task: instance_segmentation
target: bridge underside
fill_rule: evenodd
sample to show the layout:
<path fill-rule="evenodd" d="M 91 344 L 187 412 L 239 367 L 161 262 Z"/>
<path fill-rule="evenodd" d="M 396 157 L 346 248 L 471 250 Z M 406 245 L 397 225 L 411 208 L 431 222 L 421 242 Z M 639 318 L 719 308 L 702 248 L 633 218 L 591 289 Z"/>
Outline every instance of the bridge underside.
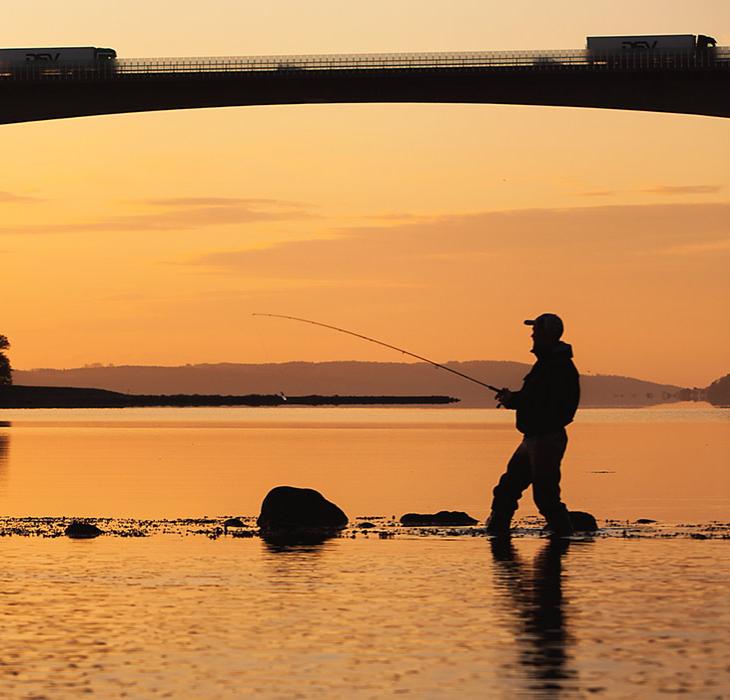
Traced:
<path fill-rule="evenodd" d="M 0 81 L 0 124 L 96 115 L 210 107 L 287 104 L 342 103 L 478 103 L 583 107 L 665 112 L 730 117 L 730 70 L 632 71 L 504 69 L 450 69 L 421 70 L 289 70 L 258 72 L 119 75 L 107 80 L 42 79 L 35 81 Z"/>

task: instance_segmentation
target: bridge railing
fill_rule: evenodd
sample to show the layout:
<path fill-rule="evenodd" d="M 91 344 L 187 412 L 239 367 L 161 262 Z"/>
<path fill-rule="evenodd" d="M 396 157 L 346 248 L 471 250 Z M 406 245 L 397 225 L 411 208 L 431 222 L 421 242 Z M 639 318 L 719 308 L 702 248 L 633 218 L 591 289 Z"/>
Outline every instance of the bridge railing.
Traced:
<path fill-rule="evenodd" d="M 536 60 L 570 64 L 586 64 L 586 51 L 570 52 L 543 52 L 537 55 L 520 52 L 488 53 L 483 52 L 451 53 L 310 55 L 255 56 L 251 57 L 205 57 L 185 59 L 175 58 L 143 59 L 128 59 L 116 61 L 121 74 L 152 71 L 165 72 L 273 71 L 300 70 L 358 70 L 377 69 L 403 70 L 420 69 L 514 67 L 534 65 Z"/>
<path fill-rule="evenodd" d="M 638 52 L 634 54 L 596 54 L 585 50 L 525 52 L 470 52 L 448 53 L 376 54 L 229 57 L 222 57 L 139 59 L 125 59 L 117 61 L 118 72 L 122 75 L 149 72 L 223 72 L 321 70 L 398 70 L 468 68 L 478 69 L 505 68 L 555 69 L 580 67 L 593 68 L 653 69 L 658 67 L 691 68 L 715 66 L 718 62 L 730 62 L 730 48 L 725 50 L 672 52 Z"/>
<path fill-rule="evenodd" d="M 305 71 L 345 71 L 490 70 L 569 71 L 582 70 L 605 71 L 632 71 L 723 70 L 730 69 L 730 46 L 693 51 L 657 52 L 653 51 L 598 54 L 584 50 L 517 52 L 473 52 L 317 55 L 295 55 L 235 57 L 148 58 L 124 59 L 95 64 L 43 63 L 12 65 L 0 63 L 0 80 L 107 80 L 122 79 L 128 76 L 153 76 L 162 74 L 188 76 L 192 74 L 249 73 L 273 72 L 283 74 Z"/>

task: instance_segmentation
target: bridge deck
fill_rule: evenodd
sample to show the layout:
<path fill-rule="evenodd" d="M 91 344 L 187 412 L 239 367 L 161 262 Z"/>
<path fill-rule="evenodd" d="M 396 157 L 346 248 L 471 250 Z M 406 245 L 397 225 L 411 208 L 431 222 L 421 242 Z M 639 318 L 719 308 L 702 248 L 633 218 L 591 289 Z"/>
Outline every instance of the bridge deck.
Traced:
<path fill-rule="evenodd" d="M 102 65 L 39 64 L 0 68 L 0 124 L 118 113 L 231 106 L 287 104 L 416 102 L 544 105 L 651 111 L 730 117 L 730 47 L 690 52 L 599 55 L 581 51 L 501 53 L 387 54 L 319 56 L 272 56 L 216 58 L 121 59 Z"/>

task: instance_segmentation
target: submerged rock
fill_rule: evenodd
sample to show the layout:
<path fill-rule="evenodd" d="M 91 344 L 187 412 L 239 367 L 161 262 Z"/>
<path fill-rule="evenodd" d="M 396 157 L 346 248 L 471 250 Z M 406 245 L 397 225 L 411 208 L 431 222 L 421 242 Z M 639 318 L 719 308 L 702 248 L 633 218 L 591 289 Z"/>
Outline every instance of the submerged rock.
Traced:
<path fill-rule="evenodd" d="M 297 529 L 342 529 L 348 525 L 348 517 L 338 506 L 324 498 L 319 492 L 313 489 L 280 486 L 273 489 L 267 494 L 262 503 L 261 512 L 257 520 L 257 524 L 262 530 L 275 531 L 289 531 Z"/>
<path fill-rule="evenodd" d="M 65 528 L 65 535 L 71 538 L 83 539 L 94 538 L 104 533 L 103 531 L 94 524 L 77 521 L 73 521 Z"/>
<path fill-rule="evenodd" d="M 579 511 L 569 511 L 569 515 L 573 529 L 577 532 L 594 532 L 599 529 L 595 517 L 590 513 Z"/>
<path fill-rule="evenodd" d="M 242 528 L 246 527 L 245 523 L 241 519 L 237 517 L 227 518 L 223 523 L 223 530 L 224 534 L 227 534 L 228 528 Z"/>
<path fill-rule="evenodd" d="M 406 513 L 400 519 L 400 523 L 405 526 L 465 526 L 477 524 L 478 521 L 464 512 L 458 511 L 439 511 L 438 513 L 432 514 Z"/>

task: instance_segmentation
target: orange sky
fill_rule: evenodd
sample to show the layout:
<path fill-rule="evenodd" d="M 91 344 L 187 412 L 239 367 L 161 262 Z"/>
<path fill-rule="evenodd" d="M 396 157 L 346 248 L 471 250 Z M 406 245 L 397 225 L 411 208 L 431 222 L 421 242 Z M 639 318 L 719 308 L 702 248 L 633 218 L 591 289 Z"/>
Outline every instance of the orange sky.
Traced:
<path fill-rule="evenodd" d="M 156 364 L 349 359 L 398 360 L 399 355 L 353 339 L 306 326 L 250 317 L 254 311 L 299 315 L 352 328 L 436 359 L 509 359 L 529 361 L 529 334 L 520 321 L 548 309 L 563 314 L 581 371 L 621 374 L 688 385 L 703 385 L 730 370 L 730 216 L 730 121 L 713 118 L 579 109 L 472 105 L 320 105 L 234 108 L 102 117 L 0 126 L 4 167 L 0 182 L 1 331 L 12 341 L 11 359 L 17 368 L 77 366 L 92 362 Z M 587 34 L 640 33 L 707 33 L 730 45 L 730 6 L 725 2 L 531 3 L 373 1 L 357 9 L 338 2 L 270 2 L 255 8 L 236 1 L 212 0 L 204 5 L 160 0 L 109 4 L 74 1 L 38 10 L 16 4 L 4 12 L 4 46 L 94 45 L 115 47 L 120 56 L 209 55 L 552 48 L 581 48 Z"/>

